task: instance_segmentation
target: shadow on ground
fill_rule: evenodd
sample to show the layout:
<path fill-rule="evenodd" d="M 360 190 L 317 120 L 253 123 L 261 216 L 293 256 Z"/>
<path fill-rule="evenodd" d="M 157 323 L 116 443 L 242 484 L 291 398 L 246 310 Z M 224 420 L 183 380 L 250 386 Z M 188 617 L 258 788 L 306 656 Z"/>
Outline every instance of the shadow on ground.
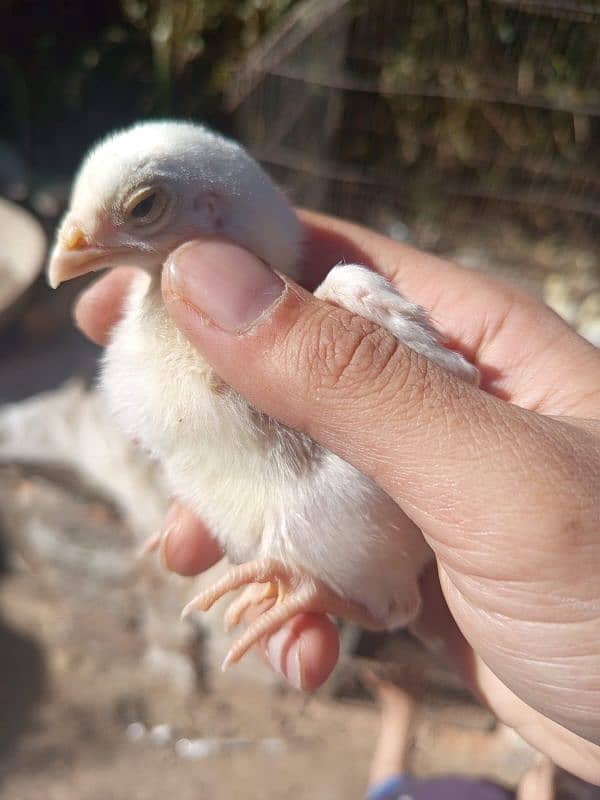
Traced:
<path fill-rule="evenodd" d="M 47 674 L 46 661 L 43 650 L 39 643 L 29 635 L 13 628 L 0 616 L 0 787 L 10 764 L 11 758 L 20 740 L 33 725 L 37 708 L 47 690 Z M 0 564 L 3 560 L 3 553 L 0 548 Z"/>

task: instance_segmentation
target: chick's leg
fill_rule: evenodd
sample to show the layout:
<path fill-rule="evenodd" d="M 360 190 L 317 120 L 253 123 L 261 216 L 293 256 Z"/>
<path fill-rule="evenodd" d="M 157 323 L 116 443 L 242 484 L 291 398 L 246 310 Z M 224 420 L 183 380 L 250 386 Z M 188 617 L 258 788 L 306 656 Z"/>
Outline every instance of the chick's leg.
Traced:
<path fill-rule="evenodd" d="M 293 617 L 301 613 L 324 613 L 344 617 L 369 628 L 381 628 L 385 626 L 381 620 L 377 620 L 362 606 L 338 595 L 322 582 L 312 577 L 287 568 L 279 561 L 272 559 L 261 559 L 233 567 L 218 581 L 187 604 L 182 613 L 184 617 L 194 610 L 208 611 L 218 599 L 229 592 L 245 586 L 247 590 L 232 603 L 225 616 L 226 624 L 231 625 L 237 623 L 245 611 L 254 606 L 260 609 L 258 618 L 252 621 L 241 636 L 234 643 L 223 662 L 223 669 L 240 660 L 247 651 L 262 638 L 272 634 Z"/>

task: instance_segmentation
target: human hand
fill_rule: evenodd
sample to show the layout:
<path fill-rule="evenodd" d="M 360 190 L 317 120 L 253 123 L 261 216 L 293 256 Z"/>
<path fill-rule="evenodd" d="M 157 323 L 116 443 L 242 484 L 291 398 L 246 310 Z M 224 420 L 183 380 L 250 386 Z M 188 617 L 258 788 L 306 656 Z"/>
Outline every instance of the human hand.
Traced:
<path fill-rule="evenodd" d="M 439 328 L 482 371 L 482 390 L 464 385 L 404 347 L 374 325 L 321 302 L 289 281 L 286 294 L 244 334 L 227 333 L 215 324 L 221 312 L 230 320 L 232 307 L 244 313 L 244 296 L 212 298 L 205 283 L 198 298 L 181 289 L 188 267 L 196 272 L 213 257 L 200 243 L 182 248 L 164 275 L 164 297 L 173 319 L 224 379 L 262 410 L 305 432 L 374 478 L 420 527 L 436 556 L 440 584 L 434 571 L 423 577 L 424 609 L 415 631 L 451 656 L 476 692 L 508 723 L 539 748 L 582 776 L 600 781 L 600 750 L 569 732 L 600 742 L 600 590 L 597 576 L 600 545 L 600 355 L 539 303 L 486 277 L 451 265 L 348 223 L 304 213 L 308 234 L 306 260 L 311 266 L 310 285 L 340 260 L 365 263 L 390 278 L 408 297 L 428 309 Z M 276 633 L 285 647 L 270 652 L 276 667 L 307 689 L 326 677 L 337 656 L 334 629 L 325 618 L 303 619 L 301 629 Z M 187 575 L 211 565 L 220 555 L 197 521 L 189 519 L 173 529 L 162 546 L 166 562 L 174 569 Z M 104 299 L 110 296 L 113 313 L 127 277 L 115 272 L 90 291 L 78 308 L 79 323 L 98 338 L 106 334 Z M 218 261 L 232 269 L 250 255 L 224 243 Z"/>

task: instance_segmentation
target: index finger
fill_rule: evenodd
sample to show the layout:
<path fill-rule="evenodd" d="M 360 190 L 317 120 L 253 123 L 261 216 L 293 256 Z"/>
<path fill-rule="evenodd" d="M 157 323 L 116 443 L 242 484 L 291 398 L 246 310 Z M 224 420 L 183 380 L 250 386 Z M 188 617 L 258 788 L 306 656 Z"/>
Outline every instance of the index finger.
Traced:
<path fill-rule="evenodd" d="M 87 337 L 100 346 L 105 346 L 108 342 L 111 329 L 119 320 L 123 314 L 126 295 L 135 276 L 138 272 L 135 268 L 127 267 L 121 267 L 110 271 L 95 282 L 78 297 L 74 309 L 74 319 L 77 326 Z"/>

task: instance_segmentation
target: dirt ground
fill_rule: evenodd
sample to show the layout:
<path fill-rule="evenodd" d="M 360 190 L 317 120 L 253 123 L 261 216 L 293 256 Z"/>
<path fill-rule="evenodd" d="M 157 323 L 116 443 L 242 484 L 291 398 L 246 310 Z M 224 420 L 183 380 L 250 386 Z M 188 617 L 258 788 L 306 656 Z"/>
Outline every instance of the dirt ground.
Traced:
<path fill-rule="evenodd" d="M 0 799 L 7 800 L 159 800 L 171 796 L 181 800 L 219 800 L 242 794 L 245 800 L 285 799 L 304 800 L 359 800 L 363 795 L 378 719 L 374 705 L 366 697 L 333 697 L 325 691 L 307 698 L 273 683 L 240 681 L 235 673 L 208 676 L 194 696 L 184 696 L 151 678 L 141 662 L 143 644 L 132 621 L 97 607 L 77 612 L 38 584 L 35 575 L 22 572 L 6 577 L 0 585 L 0 648 L 2 655 L 0 662 Z M 490 718 L 458 692 L 443 699 L 426 698 L 413 756 L 413 769 L 420 774 L 434 774 L 452 770 L 495 777 L 511 787 L 531 756 L 529 749 L 503 728 L 492 732 Z M 182 756 L 187 740 L 203 738 L 225 742 L 228 750 L 196 759 Z M 563 797 L 598 797 L 580 787 Z"/>
<path fill-rule="evenodd" d="M 183 696 L 149 678 L 141 663 L 142 647 L 139 633 L 123 618 L 99 609 L 86 609 L 75 614 L 68 605 L 37 586 L 34 575 L 16 574 L 3 581 L 2 670 L 2 768 L 0 774 L 0 797 L 7 800 L 131 800 L 157 800 L 173 793 L 179 800 L 228 797 L 242 791 L 248 800 L 267 798 L 362 798 L 377 722 L 376 708 L 364 700 L 335 700 L 324 694 L 307 698 L 272 684 L 240 682 L 233 671 L 225 676 L 215 674 L 193 698 Z M 243 739 L 229 752 L 194 760 L 177 755 L 177 740 L 202 738 Z M 421 726 L 417 759 L 421 772 L 452 767 L 440 755 L 452 760 L 452 749 L 433 747 L 429 758 L 425 749 L 432 746 L 431 718 Z M 150 730 L 154 725 L 168 725 L 161 744 L 154 744 L 148 734 L 137 742 L 131 739 L 132 723 Z M 452 727 L 439 716 L 452 717 L 451 707 L 438 712 L 436 739 L 454 739 Z M 487 724 L 476 711 L 471 713 L 471 727 L 476 736 Z M 466 760 L 455 740 L 454 755 L 460 762 Z M 510 779 L 510 765 L 494 765 Z"/>

